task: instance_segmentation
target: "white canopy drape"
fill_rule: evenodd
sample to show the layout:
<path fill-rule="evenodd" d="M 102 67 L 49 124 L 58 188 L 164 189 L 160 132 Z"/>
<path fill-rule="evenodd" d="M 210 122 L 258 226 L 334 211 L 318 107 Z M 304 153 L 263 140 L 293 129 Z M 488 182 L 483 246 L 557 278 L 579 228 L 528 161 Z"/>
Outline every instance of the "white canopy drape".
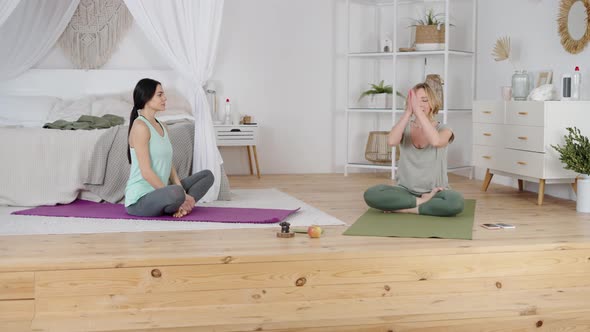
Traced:
<path fill-rule="evenodd" d="M 21 0 L 0 0 L 0 26 L 2 26 L 5 21 L 11 14 Z"/>
<path fill-rule="evenodd" d="M 168 1 L 154 0 L 125 0 L 126 5 L 137 23 L 154 46 L 159 51 L 166 57 L 173 68 L 189 82 L 190 91 L 187 96 L 191 102 L 195 119 L 195 137 L 193 167 L 194 171 L 208 169 L 212 171 L 215 177 L 215 182 L 213 186 L 201 201 L 211 201 L 217 198 L 220 186 L 220 167 L 222 160 L 216 145 L 215 136 L 209 107 L 203 87 L 204 83 L 210 78 L 214 64 L 222 16 L 223 0 L 172 0 Z"/>
<path fill-rule="evenodd" d="M 1 23 L 2 15 L 6 16 L 3 23 L 0 27 L 0 33 L 2 45 L 0 49 L 0 80 L 11 78 L 21 74 L 33 66 L 51 50 L 69 22 L 80 0 L 56 0 L 48 1 L 28 0 L 14 1 L 10 0 L 5 5 L 2 1 L 0 16 Z M 10 7 L 15 5 L 14 2 L 18 2 L 12 11 L 8 13 Z"/>

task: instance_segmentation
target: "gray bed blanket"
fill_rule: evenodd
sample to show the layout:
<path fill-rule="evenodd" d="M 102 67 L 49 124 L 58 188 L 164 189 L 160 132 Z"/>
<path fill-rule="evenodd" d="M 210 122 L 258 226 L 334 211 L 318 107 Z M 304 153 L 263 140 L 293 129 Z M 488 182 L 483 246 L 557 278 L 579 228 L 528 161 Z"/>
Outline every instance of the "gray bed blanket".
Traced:
<path fill-rule="evenodd" d="M 120 203 L 124 198 L 125 187 L 128 179 L 130 167 L 127 157 L 127 144 L 128 126 L 117 126 L 110 129 L 102 135 L 97 143 L 89 165 L 88 177 L 85 185 L 87 190 L 97 195 L 104 200 L 113 203 Z M 194 135 L 194 122 L 181 122 L 168 125 L 169 136 L 173 147 L 173 164 L 178 174 L 181 179 L 191 174 L 192 166 Z M 227 177 L 222 168 L 221 190 L 219 200 L 229 200 L 229 186 Z"/>

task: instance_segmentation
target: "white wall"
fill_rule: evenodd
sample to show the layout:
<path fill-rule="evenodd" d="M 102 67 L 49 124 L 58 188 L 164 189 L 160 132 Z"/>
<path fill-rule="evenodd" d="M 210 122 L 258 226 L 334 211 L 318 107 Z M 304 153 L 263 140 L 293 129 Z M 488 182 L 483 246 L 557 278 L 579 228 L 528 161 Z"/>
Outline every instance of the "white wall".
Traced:
<path fill-rule="evenodd" d="M 332 121 L 331 116 L 332 94 L 332 0 L 226 0 L 216 67 L 212 78 L 217 84 L 220 108 L 225 97 L 231 98 L 233 105 L 239 113 L 251 115 L 260 126 L 260 140 L 258 148 L 258 155 L 262 173 L 319 173 L 332 171 Z M 170 69 L 164 58 L 155 51 L 139 27 L 135 24 L 103 69 Z M 228 174 L 244 174 L 249 173 L 246 148 L 222 147 L 221 151 Z M 46 69 L 73 68 L 59 47 L 55 47 L 36 67 Z"/>
<path fill-rule="evenodd" d="M 586 48 L 583 52 L 575 55 L 566 52 L 561 45 L 557 29 L 557 17 L 559 9 L 559 0 L 497 0 L 491 1 L 479 0 L 479 13 L 478 18 L 479 28 L 478 35 L 477 98 L 482 99 L 500 99 L 500 86 L 510 86 L 514 70 L 508 61 L 495 62 L 491 54 L 494 44 L 499 37 L 507 35 L 511 37 L 511 42 L 516 58 L 515 64 L 518 69 L 524 69 L 535 74 L 544 70 L 553 70 L 554 82 L 559 85 L 561 75 L 566 72 L 572 73 L 576 65 L 580 66 L 583 78 L 582 100 L 590 99 L 590 48 Z"/>
<path fill-rule="evenodd" d="M 582 74 L 582 99 L 586 100 L 590 99 L 590 48 L 586 48 L 583 52 L 573 55 L 565 51 L 561 45 L 557 29 L 557 18 L 559 7 L 559 0 L 496 0 L 492 1 L 484 0 L 479 0 L 478 28 L 478 41 L 477 46 L 478 54 L 476 99 L 493 99 L 500 100 L 500 86 L 510 85 L 513 68 L 507 61 L 495 63 L 491 54 L 496 39 L 505 35 L 511 36 L 512 45 L 515 49 L 517 58 L 517 67 L 536 73 L 543 70 L 552 70 L 559 89 L 559 79 L 564 72 L 573 72 L 575 66 L 580 66 Z M 545 187 L 547 194 L 565 198 L 574 198 L 573 193 L 568 185 L 553 185 Z M 516 180 L 495 176 L 494 182 L 516 186 Z M 536 191 L 538 187 L 536 184 L 527 184 L 525 189 Z M 475 175 L 482 179 L 484 170 L 478 169 Z"/>
<path fill-rule="evenodd" d="M 260 164 L 263 173 L 324 173 L 332 171 L 332 146 L 331 135 L 333 122 L 331 118 L 332 98 L 332 10 L 333 0 L 226 0 L 217 61 L 213 80 L 217 83 L 220 109 L 226 97 L 231 99 L 232 105 L 242 114 L 252 115 L 260 127 L 260 140 L 258 148 Z M 222 152 L 228 173 L 244 173 L 248 171 L 246 149 L 234 147 L 223 147 Z"/>

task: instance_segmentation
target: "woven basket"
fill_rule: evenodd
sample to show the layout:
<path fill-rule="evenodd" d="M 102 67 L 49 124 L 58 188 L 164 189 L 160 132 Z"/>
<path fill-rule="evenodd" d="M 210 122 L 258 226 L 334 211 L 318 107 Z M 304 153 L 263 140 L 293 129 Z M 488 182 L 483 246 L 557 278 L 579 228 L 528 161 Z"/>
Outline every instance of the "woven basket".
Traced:
<path fill-rule="evenodd" d="M 440 26 L 440 30 L 438 25 L 416 25 L 416 36 L 415 40 L 416 44 L 424 44 L 441 43 L 439 44 L 445 43 L 445 26 L 443 25 Z"/>
<path fill-rule="evenodd" d="M 365 150 L 365 158 L 369 161 L 379 164 L 386 165 L 391 165 L 392 159 L 392 149 L 387 144 L 389 132 L 387 131 L 373 131 L 369 133 L 369 135 Z M 396 160 L 400 159 L 399 158 L 399 149 L 396 149 Z"/>

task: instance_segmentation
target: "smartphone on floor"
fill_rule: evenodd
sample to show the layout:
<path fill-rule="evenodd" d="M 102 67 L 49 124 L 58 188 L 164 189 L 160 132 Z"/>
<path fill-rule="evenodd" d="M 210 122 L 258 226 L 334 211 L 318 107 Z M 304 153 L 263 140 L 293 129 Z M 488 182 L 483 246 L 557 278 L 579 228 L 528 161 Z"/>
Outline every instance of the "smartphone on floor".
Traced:
<path fill-rule="evenodd" d="M 503 229 L 514 229 L 515 227 L 515 226 L 511 224 L 501 223 L 496 223 L 496 225 L 501 227 Z"/>
<path fill-rule="evenodd" d="M 498 224 L 487 223 L 485 224 L 481 224 L 481 227 L 492 230 L 498 230 L 503 228 L 498 225 Z"/>

